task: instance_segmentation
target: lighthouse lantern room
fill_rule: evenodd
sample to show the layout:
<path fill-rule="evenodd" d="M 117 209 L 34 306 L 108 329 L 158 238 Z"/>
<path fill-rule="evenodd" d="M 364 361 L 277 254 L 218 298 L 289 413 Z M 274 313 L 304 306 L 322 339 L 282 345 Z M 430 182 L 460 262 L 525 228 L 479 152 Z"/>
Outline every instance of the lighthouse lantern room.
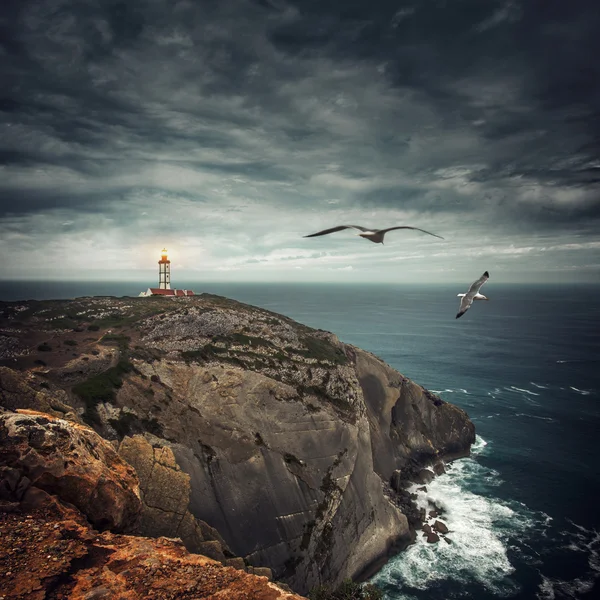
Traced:
<path fill-rule="evenodd" d="M 163 249 L 161 253 L 161 260 L 158 261 L 159 269 L 159 289 L 170 290 L 170 261 L 167 257 L 167 250 Z"/>

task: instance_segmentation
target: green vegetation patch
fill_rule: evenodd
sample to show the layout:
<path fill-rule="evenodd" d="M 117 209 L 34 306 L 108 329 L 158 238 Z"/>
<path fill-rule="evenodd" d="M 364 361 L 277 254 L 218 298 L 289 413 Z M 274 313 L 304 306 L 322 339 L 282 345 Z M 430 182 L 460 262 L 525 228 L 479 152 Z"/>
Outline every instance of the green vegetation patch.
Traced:
<path fill-rule="evenodd" d="M 150 419 L 144 418 L 139 418 L 135 413 L 122 411 L 117 419 L 109 419 L 109 423 L 116 431 L 120 439 L 128 435 L 132 435 L 136 433 L 141 433 L 148 432 L 162 438 L 163 430 L 161 425 L 154 416 Z"/>
<path fill-rule="evenodd" d="M 245 366 L 244 362 L 235 356 L 230 356 L 227 350 L 223 348 L 217 347 L 212 344 L 208 344 L 196 350 L 184 351 L 180 353 L 183 359 L 187 362 L 207 362 L 214 360 L 230 363 L 234 365 L 243 367 Z"/>
<path fill-rule="evenodd" d="M 239 345 L 257 347 L 263 347 L 272 348 L 273 344 L 269 341 L 263 338 L 253 336 L 249 336 L 245 334 L 237 332 L 226 336 L 222 335 L 215 336 L 213 340 L 214 343 L 223 343 L 229 345 Z"/>
<path fill-rule="evenodd" d="M 136 345 L 130 352 L 130 356 L 137 359 L 142 360 L 148 363 L 152 363 L 156 360 L 160 360 L 162 357 L 166 355 L 165 351 L 157 348 L 153 348 Z"/>
<path fill-rule="evenodd" d="M 100 341 L 104 345 L 117 344 L 121 350 L 125 350 L 129 348 L 130 337 L 126 335 L 122 334 L 111 334 L 113 333 L 104 335 Z"/>
<path fill-rule="evenodd" d="M 101 373 L 94 375 L 88 379 L 74 386 L 72 391 L 83 400 L 85 407 L 83 418 L 89 425 L 99 425 L 100 421 L 97 411 L 97 405 L 102 402 L 112 402 L 115 398 L 116 390 L 122 386 L 123 380 L 123 376 L 133 370 L 133 365 L 125 358 L 121 358 L 116 365 Z"/>
<path fill-rule="evenodd" d="M 348 360 L 342 349 L 325 340 L 310 336 L 305 336 L 300 340 L 306 349 L 297 349 L 290 347 L 285 349 L 305 358 L 316 360 L 318 362 L 329 362 L 338 365 L 343 365 L 347 364 Z"/>
<path fill-rule="evenodd" d="M 47 352 L 52 351 L 52 347 L 45 342 L 41 344 L 40 344 L 37 349 L 39 351 Z"/>
<path fill-rule="evenodd" d="M 63 344 L 69 346 L 74 346 L 78 345 L 76 340 L 68 339 L 63 341 Z"/>
<path fill-rule="evenodd" d="M 334 396 L 328 394 L 325 388 L 320 386 L 299 384 L 296 388 L 299 395 L 302 398 L 312 395 L 331 405 L 342 418 L 351 423 L 355 423 L 357 417 L 356 410 L 352 403 L 342 398 Z M 318 408 L 311 404 L 313 408 L 308 410 L 317 412 L 313 409 Z M 307 402 L 307 409 L 309 405 Z"/>

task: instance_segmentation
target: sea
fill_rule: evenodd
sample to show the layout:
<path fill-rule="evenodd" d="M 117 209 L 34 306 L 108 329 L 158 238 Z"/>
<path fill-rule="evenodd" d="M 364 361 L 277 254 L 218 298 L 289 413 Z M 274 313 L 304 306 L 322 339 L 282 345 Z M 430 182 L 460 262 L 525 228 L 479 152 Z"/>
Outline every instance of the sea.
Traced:
<path fill-rule="evenodd" d="M 452 598 L 542 600 L 600 597 L 600 285 L 502 285 L 489 280 L 483 291 L 491 300 L 478 302 L 461 318 L 455 320 L 459 294 L 466 286 L 438 285 L 284 284 L 180 282 L 179 287 L 217 294 L 282 313 L 300 322 L 335 333 L 340 340 L 373 352 L 406 376 L 468 412 L 476 427 L 477 437 L 470 457 L 454 462 L 423 491 L 417 491 L 419 504 L 434 503 L 443 509 L 451 543 L 429 544 L 421 537 L 405 551 L 391 558 L 371 580 L 383 590 L 386 600 L 447 600 Z M 148 285 L 118 282 L 4 282 L 0 282 L 0 300 L 66 298 L 88 295 L 135 296 Z"/>

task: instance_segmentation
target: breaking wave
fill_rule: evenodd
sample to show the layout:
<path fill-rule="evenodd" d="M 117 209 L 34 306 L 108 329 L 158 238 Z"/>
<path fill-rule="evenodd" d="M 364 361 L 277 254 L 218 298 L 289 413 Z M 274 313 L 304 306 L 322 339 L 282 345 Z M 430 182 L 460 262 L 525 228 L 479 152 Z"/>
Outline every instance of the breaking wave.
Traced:
<path fill-rule="evenodd" d="M 508 555 L 508 541 L 510 537 L 521 536 L 529 529 L 540 526 L 540 519 L 528 511 L 484 494 L 502 483 L 498 472 L 479 464 L 475 458 L 487 451 L 488 443 L 478 435 L 472 449 L 472 457 L 455 462 L 447 466 L 447 472 L 434 480 L 425 487 L 416 485 L 410 489 L 417 494 L 417 505 L 429 511 L 434 505 L 442 510 L 441 520 L 446 524 L 449 530 L 447 537 L 450 543 L 442 540 L 435 544 L 428 543 L 422 535 L 418 535 L 416 543 L 390 562 L 373 578 L 373 582 L 381 586 L 387 593 L 387 598 L 406 599 L 419 592 L 452 582 L 475 589 L 482 587 L 496 595 L 503 596 L 510 595 L 518 590 L 517 584 L 508 577 L 514 570 Z"/>

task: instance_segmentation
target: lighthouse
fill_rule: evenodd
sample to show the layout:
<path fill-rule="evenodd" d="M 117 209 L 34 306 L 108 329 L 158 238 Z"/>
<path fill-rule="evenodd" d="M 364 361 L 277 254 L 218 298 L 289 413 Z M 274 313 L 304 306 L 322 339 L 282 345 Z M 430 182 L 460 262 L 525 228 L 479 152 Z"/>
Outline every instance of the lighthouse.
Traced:
<path fill-rule="evenodd" d="M 161 260 L 158 261 L 159 269 L 159 289 L 163 289 L 167 290 L 171 289 L 170 284 L 170 261 L 167 257 L 167 250 L 163 249 L 161 253 Z"/>
<path fill-rule="evenodd" d="M 139 297 L 163 296 L 171 297 L 194 296 L 195 294 L 192 290 L 180 289 L 171 289 L 170 270 L 170 261 L 167 255 L 167 250 L 163 249 L 161 253 L 161 258 L 158 262 L 159 268 L 159 288 L 149 288 L 145 291 L 140 292 Z"/>

